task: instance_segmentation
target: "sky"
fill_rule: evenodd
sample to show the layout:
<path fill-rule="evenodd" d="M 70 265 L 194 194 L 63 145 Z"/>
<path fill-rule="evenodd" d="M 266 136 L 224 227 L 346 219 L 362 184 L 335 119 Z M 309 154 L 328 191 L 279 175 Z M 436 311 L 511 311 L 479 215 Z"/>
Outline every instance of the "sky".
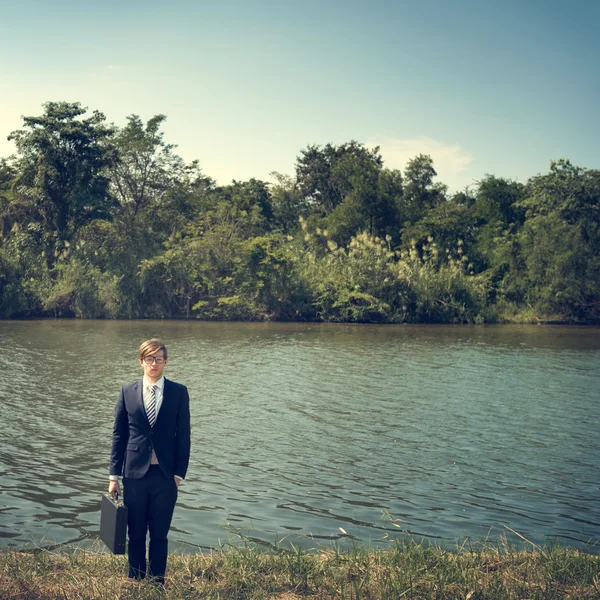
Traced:
<path fill-rule="evenodd" d="M 407 161 L 420 153 L 431 155 L 440 181 L 458 192 L 489 174 L 522 182 L 549 169 L 551 159 L 567 158 L 580 167 L 600 168 L 600 34 L 600 4 L 597 0 L 545 1 L 425 0 L 414 1 L 294 0 L 129 0 L 94 2 L 82 0 L 0 0 L 0 158 L 16 151 L 7 136 L 22 125 L 22 116 L 42 115 L 44 101 L 69 101 L 103 112 L 109 121 L 123 127 L 128 115 L 137 114 L 145 121 L 157 114 L 165 114 L 164 137 L 186 161 L 197 159 L 204 174 L 223 184 L 253 177 L 269 181 L 273 171 L 293 175 L 297 156 L 309 145 L 341 144 L 352 140 L 379 147 L 386 167 L 404 170 Z"/>

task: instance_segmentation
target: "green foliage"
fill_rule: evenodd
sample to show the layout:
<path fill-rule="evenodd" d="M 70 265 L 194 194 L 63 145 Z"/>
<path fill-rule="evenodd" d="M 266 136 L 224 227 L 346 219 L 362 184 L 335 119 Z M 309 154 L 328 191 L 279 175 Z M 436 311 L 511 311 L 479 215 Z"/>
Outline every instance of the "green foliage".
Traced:
<path fill-rule="evenodd" d="M 519 205 L 526 210 L 526 218 L 530 219 L 554 213 L 568 224 L 575 224 L 581 221 L 585 224 L 598 224 L 600 220 L 600 170 L 590 170 L 574 166 L 566 158 L 558 161 L 552 161 L 549 174 L 532 178 L 527 184 L 524 198 Z"/>
<path fill-rule="evenodd" d="M 473 207 L 465 204 L 461 204 L 453 200 L 448 200 L 440 203 L 434 207 L 427 210 L 422 218 L 412 225 L 406 227 L 402 232 L 402 248 L 408 251 L 413 245 L 420 250 L 430 242 L 429 238 L 433 238 L 440 249 L 446 254 L 460 246 L 463 254 L 467 255 L 474 270 L 479 271 L 483 260 L 478 251 L 477 236 L 478 232 L 477 221 Z"/>
<path fill-rule="evenodd" d="M 523 226 L 513 237 L 503 284 L 509 292 L 508 299 L 514 302 L 523 302 L 533 310 L 537 319 L 545 315 L 555 319 L 597 321 L 600 315 L 600 171 L 582 169 L 572 166 L 569 161 L 562 160 L 551 164 L 550 174 L 535 177 L 527 184 L 523 198 L 517 205 L 526 212 L 526 220 Z"/>
<path fill-rule="evenodd" d="M 36 212 L 36 220 L 43 228 L 48 249 L 64 250 L 64 241 L 70 241 L 81 226 L 94 219 L 110 218 L 111 198 L 108 192 L 109 181 L 104 171 L 110 162 L 110 150 L 105 142 L 112 133 L 111 129 L 103 124 L 105 116 L 96 110 L 91 117 L 79 119 L 88 111 L 77 103 L 49 102 L 44 105 L 45 113 L 39 117 L 24 117 L 24 128 L 13 132 L 8 138 L 15 142 L 20 156 L 18 164 L 19 173 L 12 188 L 23 202 L 29 203 Z"/>
<path fill-rule="evenodd" d="M 479 182 L 475 204 L 475 215 L 488 223 L 501 223 L 505 226 L 523 221 L 524 212 L 519 202 L 523 197 L 524 191 L 524 186 L 517 182 L 510 181 L 487 174 L 484 179 Z"/>
<path fill-rule="evenodd" d="M 446 188 L 443 184 L 435 184 L 432 179 L 437 176 L 431 156 L 420 154 L 407 162 L 404 177 L 404 190 L 400 210 L 402 222 L 414 223 L 422 217 L 426 210 L 434 207 L 445 198 Z"/>
<path fill-rule="evenodd" d="M 556 216 L 541 215 L 527 222 L 518 236 L 519 252 L 521 259 L 521 268 L 512 270 L 507 277 L 528 306 L 532 307 L 537 315 L 548 315 L 559 320 L 597 320 L 600 316 L 600 255 L 595 251 L 587 238 L 587 233 L 581 224 L 570 225 Z"/>
<path fill-rule="evenodd" d="M 430 245 L 424 246 L 420 253 L 414 245 L 401 259 L 397 264 L 398 278 L 407 282 L 411 289 L 412 301 L 408 308 L 408 313 L 412 322 L 459 323 L 481 323 L 489 319 L 486 309 L 487 282 L 485 276 L 476 276 L 472 274 L 468 257 L 464 254 L 461 239 L 453 251 L 448 250 L 444 257 L 431 237 Z"/>
<path fill-rule="evenodd" d="M 259 201 L 253 205 L 237 202 L 232 204 L 230 196 L 228 201 L 220 202 L 214 210 L 207 212 L 197 224 L 191 225 L 186 235 L 178 238 L 169 243 L 165 252 L 141 263 L 139 272 L 143 297 L 141 302 L 148 307 L 146 316 L 182 316 L 209 319 L 258 320 L 291 316 L 290 292 L 291 256 L 283 246 L 283 237 L 279 235 L 260 235 L 264 219 Z M 249 207 L 249 211 L 241 209 L 240 204 Z"/>
<path fill-rule="evenodd" d="M 0 317 L 61 316 L 96 318 L 161 318 L 321 320 L 383 323 L 416 322 L 468 323 L 509 319 L 600 322 L 600 171 L 578 168 L 565 159 L 551 163 L 549 173 L 531 178 L 525 185 L 488 174 L 474 189 L 448 196 L 446 186 L 438 182 L 431 156 L 419 155 L 408 162 L 404 171 L 386 169 L 379 151 L 354 141 L 339 145 L 310 146 L 299 153 L 294 177 L 274 173 L 273 185 L 253 178 L 220 186 L 202 174 L 197 162 L 185 163 L 161 132 L 166 117 L 157 114 L 146 122 L 131 114 L 124 127 L 107 126 L 101 112 L 88 113 L 79 103 L 49 102 L 40 117 L 24 117 L 23 127 L 11 134 L 18 156 L 0 160 Z"/>
<path fill-rule="evenodd" d="M 8 318 L 23 315 L 27 313 L 28 303 L 24 288 L 20 280 L 20 271 L 18 262 L 3 249 L 0 247 L 0 317 Z"/>
<path fill-rule="evenodd" d="M 270 188 L 273 219 L 275 227 L 287 234 L 294 233 L 297 229 L 299 217 L 306 217 L 309 213 L 309 204 L 307 198 L 303 196 L 297 183 L 292 177 L 275 172 L 271 172 L 271 176 L 275 179 L 276 183 L 272 184 Z"/>
<path fill-rule="evenodd" d="M 397 282 L 391 275 L 394 254 L 385 242 L 366 233 L 361 234 L 351 239 L 348 247 L 338 246 L 334 240 L 329 239 L 327 231 L 317 230 L 313 233 L 305 233 L 306 246 L 301 255 L 300 275 L 312 297 L 316 316 L 320 319 L 328 321 L 371 322 L 399 321 L 403 319 L 393 313 L 397 304 L 397 299 L 402 297 L 402 290 L 396 286 Z"/>
<path fill-rule="evenodd" d="M 302 152 L 296 167 L 297 188 L 304 197 L 309 210 L 303 211 L 299 216 L 313 217 L 312 222 L 329 231 L 332 239 L 341 244 L 346 244 L 355 233 L 366 229 L 370 234 L 382 236 L 392 235 L 396 240 L 400 224 L 399 217 L 399 203 L 402 196 L 402 177 L 399 172 L 384 169 L 378 146 L 372 151 L 361 144 L 353 141 L 339 146 L 328 145 L 322 148 L 311 146 Z"/>
<path fill-rule="evenodd" d="M 316 314 L 321 319 L 330 321 L 361 322 L 425 322 L 454 323 L 483 321 L 485 309 L 485 281 L 468 274 L 468 260 L 459 244 L 455 257 L 441 256 L 431 237 L 429 246 L 425 246 L 421 255 L 414 245 L 409 252 L 392 251 L 389 235 L 386 240 L 364 233 L 352 238 L 347 247 L 338 247 L 334 241 L 328 239 L 327 231 L 319 231 L 305 234 L 306 250 L 303 254 L 301 276 L 312 293 Z"/>
<path fill-rule="evenodd" d="M 128 232 L 134 227 L 138 219 L 147 215 L 143 214 L 145 210 L 165 207 L 174 196 L 186 196 L 185 192 L 191 193 L 191 187 L 202 179 L 197 161 L 187 164 L 174 152 L 175 145 L 166 143 L 160 128 L 166 119 L 165 115 L 156 115 L 144 125 L 138 115 L 131 115 L 127 120 L 127 125 L 121 129 L 116 129 L 111 141 L 115 156 L 110 166 L 110 191 L 120 204 L 117 212 Z"/>
<path fill-rule="evenodd" d="M 118 278 L 108 273 L 103 273 L 97 269 L 76 259 L 64 263 L 60 263 L 55 267 L 56 277 L 43 304 L 44 310 L 58 317 L 99 318 L 108 318 L 116 316 L 119 312 L 118 285 Z"/>
<path fill-rule="evenodd" d="M 400 238 L 402 215 L 401 211 L 404 193 L 403 184 L 403 178 L 400 170 L 396 169 L 392 169 L 382 168 L 379 173 L 378 184 L 379 212 L 374 232 L 372 227 L 369 232 L 384 237 L 389 235 L 392 239 L 391 241 L 393 245 L 398 245 Z"/>
<path fill-rule="evenodd" d="M 46 296 L 51 280 L 43 245 L 40 241 L 43 234 L 40 227 L 36 224 L 31 224 L 25 229 L 15 222 L 8 236 L 0 240 L 0 301 L 2 305 L 1 317 L 28 317 L 43 314 L 42 299 Z"/>
<path fill-rule="evenodd" d="M 322 148 L 318 146 L 310 146 L 301 152 L 296 165 L 296 175 L 297 181 L 303 195 L 308 198 L 314 210 L 324 216 L 333 210 L 355 188 L 351 178 L 360 169 L 372 170 L 381 168 L 382 162 L 378 147 L 371 151 L 362 144 L 353 141 L 338 146 L 328 144 Z"/>
<path fill-rule="evenodd" d="M 262 230 L 270 230 L 272 226 L 273 213 L 271 203 L 271 195 L 268 186 L 265 182 L 253 178 L 245 182 L 233 181 L 231 185 L 222 187 L 217 189 L 215 195 L 219 204 L 231 205 L 235 211 L 248 213 L 252 211 L 256 213 L 253 223 L 253 231 L 259 231 L 255 228 L 258 227 Z"/>

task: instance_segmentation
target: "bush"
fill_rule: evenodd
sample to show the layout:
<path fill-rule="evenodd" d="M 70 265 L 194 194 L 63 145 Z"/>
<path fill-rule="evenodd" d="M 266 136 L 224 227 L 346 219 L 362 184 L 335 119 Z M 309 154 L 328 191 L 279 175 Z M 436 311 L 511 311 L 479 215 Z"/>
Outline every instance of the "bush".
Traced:
<path fill-rule="evenodd" d="M 363 233 L 352 238 L 346 248 L 340 247 L 328 238 L 328 232 L 317 229 L 311 234 L 304 225 L 304 248 L 301 254 L 299 274 L 311 292 L 317 318 L 327 321 L 362 322 L 417 322 L 462 323 L 483 322 L 486 312 L 486 285 L 483 276 L 470 275 L 468 259 L 463 254 L 460 242 L 455 255 L 441 256 L 432 238 L 420 253 L 414 246 L 407 252 L 399 252 L 391 249 L 389 235 L 385 240 Z"/>
<path fill-rule="evenodd" d="M 57 276 L 51 288 L 48 296 L 43 301 L 44 310 L 51 312 L 58 317 L 99 318 L 108 318 L 116 316 L 119 309 L 118 280 L 116 276 L 107 273 L 103 273 L 96 268 L 74 258 L 68 262 L 60 263 L 55 269 Z"/>

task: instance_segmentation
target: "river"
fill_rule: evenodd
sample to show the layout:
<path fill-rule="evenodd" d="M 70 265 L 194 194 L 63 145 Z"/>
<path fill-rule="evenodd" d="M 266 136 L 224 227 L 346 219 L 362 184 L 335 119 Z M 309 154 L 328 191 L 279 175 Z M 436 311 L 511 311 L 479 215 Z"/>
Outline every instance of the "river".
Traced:
<path fill-rule="evenodd" d="M 100 495 L 106 488 L 113 410 L 121 384 L 141 377 L 136 351 L 142 340 L 159 335 L 170 350 L 166 376 L 187 385 L 191 394 L 192 456 L 186 481 L 181 486 L 170 539 L 172 550 L 187 552 L 251 540 L 267 547 L 278 543 L 313 548 L 334 543 L 384 545 L 395 539 L 426 539 L 445 545 L 507 538 L 508 542 L 541 544 L 552 541 L 598 550 L 600 531 L 600 328 L 588 327 L 538 326 L 395 326 L 165 321 L 0 321 L 0 418 L 0 546 L 18 547 L 88 544 L 98 536 Z"/>

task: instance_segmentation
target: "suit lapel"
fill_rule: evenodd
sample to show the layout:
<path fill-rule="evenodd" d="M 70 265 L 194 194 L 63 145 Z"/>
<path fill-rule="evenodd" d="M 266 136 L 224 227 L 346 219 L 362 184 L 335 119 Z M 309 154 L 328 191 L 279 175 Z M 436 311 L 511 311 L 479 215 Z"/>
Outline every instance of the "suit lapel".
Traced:
<path fill-rule="evenodd" d="M 142 417 L 149 426 L 151 425 L 148 420 L 146 411 L 144 406 L 143 395 L 143 378 L 136 382 L 136 405 L 138 410 L 141 411 Z"/>
<path fill-rule="evenodd" d="M 162 420 L 160 415 L 164 415 L 163 411 L 167 411 L 170 405 L 169 402 L 169 395 L 170 383 L 165 377 L 164 381 L 163 392 L 161 404 L 160 409 L 158 412 L 157 419 L 155 423 L 156 428 L 157 423 Z"/>

